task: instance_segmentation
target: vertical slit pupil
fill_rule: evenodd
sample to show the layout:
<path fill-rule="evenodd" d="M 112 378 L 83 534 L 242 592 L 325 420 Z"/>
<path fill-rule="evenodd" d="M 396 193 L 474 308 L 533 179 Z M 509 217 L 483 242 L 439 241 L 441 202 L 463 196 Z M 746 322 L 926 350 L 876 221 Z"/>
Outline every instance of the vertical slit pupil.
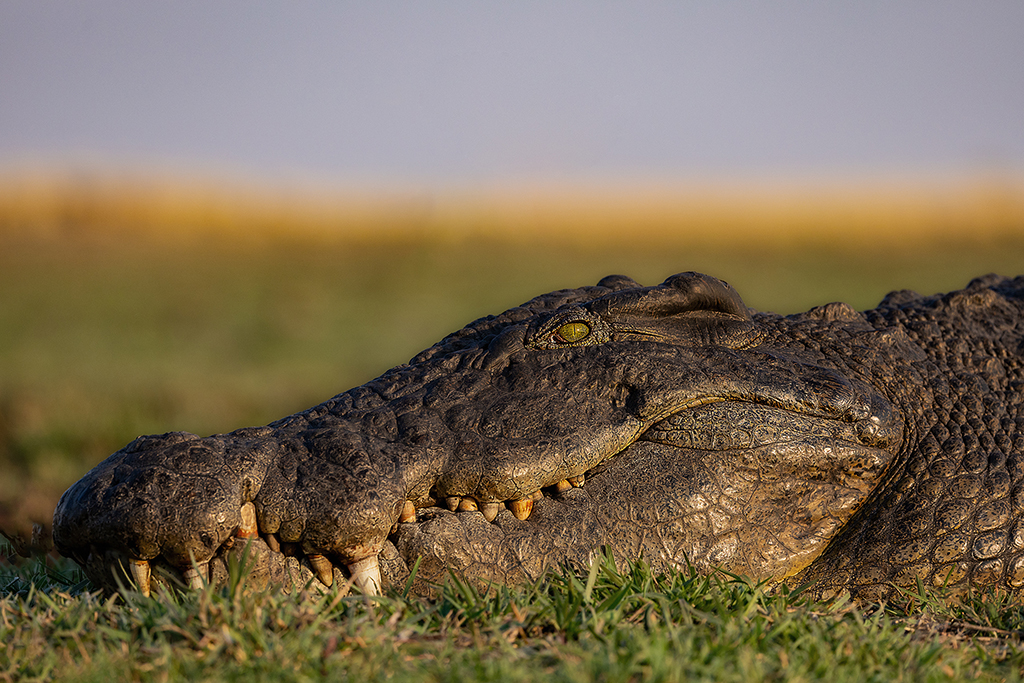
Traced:
<path fill-rule="evenodd" d="M 566 342 L 577 342 L 587 337 L 590 333 L 590 327 L 585 323 L 577 321 L 567 323 L 558 328 L 557 332 L 560 338 Z"/>

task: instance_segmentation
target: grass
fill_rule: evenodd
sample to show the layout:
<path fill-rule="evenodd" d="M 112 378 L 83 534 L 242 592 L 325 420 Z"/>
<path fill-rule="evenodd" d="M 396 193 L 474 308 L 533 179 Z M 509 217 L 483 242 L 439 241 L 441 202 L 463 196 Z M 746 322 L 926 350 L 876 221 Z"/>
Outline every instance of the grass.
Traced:
<path fill-rule="evenodd" d="M 772 591 L 735 577 L 679 572 L 656 575 L 640 562 L 620 570 L 606 559 L 595 562 L 587 576 L 555 571 L 534 585 L 483 591 L 450 577 L 435 599 L 411 598 L 396 590 L 374 600 L 336 594 L 317 599 L 302 591 L 249 593 L 225 588 L 146 599 L 137 594 L 108 598 L 86 590 L 79 571 L 64 561 L 45 567 L 38 561 L 0 571 L 0 681 L 231 680 L 568 681 L 857 681 L 1019 680 L 1024 662 L 1024 615 L 1019 604 L 991 592 L 952 605 L 940 599 L 908 597 L 902 606 L 854 606 L 844 600 L 817 603 L 797 591 Z"/>

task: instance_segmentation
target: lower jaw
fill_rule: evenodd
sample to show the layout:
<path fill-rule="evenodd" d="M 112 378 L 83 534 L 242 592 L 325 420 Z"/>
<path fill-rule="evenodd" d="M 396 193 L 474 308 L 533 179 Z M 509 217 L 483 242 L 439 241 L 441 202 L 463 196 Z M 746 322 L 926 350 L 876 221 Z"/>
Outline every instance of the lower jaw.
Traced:
<path fill-rule="evenodd" d="M 428 507 L 414 510 L 395 526 L 377 554 L 348 565 L 331 562 L 325 555 L 303 554 L 300 543 L 281 542 L 276 534 L 264 534 L 254 527 L 246 533 L 237 532 L 206 563 L 189 567 L 176 567 L 159 557 L 145 562 L 131 560 L 126 554 L 111 550 L 87 556 L 84 566 L 87 576 L 99 587 L 112 591 L 134 589 L 146 595 L 164 588 L 201 588 L 209 584 L 216 586 L 240 584 L 243 590 L 261 590 L 276 586 L 287 592 L 305 590 L 317 594 L 334 590 L 349 591 L 355 586 L 364 593 L 374 594 L 389 586 L 406 584 L 415 569 L 413 592 L 428 595 L 450 570 L 468 569 L 464 552 L 457 550 L 448 553 L 424 552 L 422 541 L 417 553 L 409 538 L 430 539 L 430 529 L 457 530 L 463 547 L 478 548 L 485 554 L 501 544 L 502 529 L 512 525 L 520 529 L 534 525 L 528 522 L 536 506 L 545 499 L 580 493 L 585 477 L 581 475 L 520 500 L 493 504 L 487 508 L 466 496 L 443 507 Z M 494 558 L 478 558 L 477 566 L 490 565 L 490 571 L 477 571 L 474 578 L 505 583 L 518 583 L 524 578 L 521 572 L 499 570 Z"/>

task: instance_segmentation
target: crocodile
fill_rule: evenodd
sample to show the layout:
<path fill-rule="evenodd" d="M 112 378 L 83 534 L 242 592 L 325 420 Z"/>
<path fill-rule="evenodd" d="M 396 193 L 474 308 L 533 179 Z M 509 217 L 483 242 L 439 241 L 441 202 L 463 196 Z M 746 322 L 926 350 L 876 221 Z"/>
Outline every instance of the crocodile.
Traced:
<path fill-rule="evenodd" d="M 97 587 L 133 587 L 147 595 L 157 585 L 199 586 L 228 580 L 234 562 L 244 560 L 248 586 L 287 585 L 374 593 L 404 583 L 427 592 L 451 572 L 482 584 L 531 582 L 556 567 L 585 568 L 601 554 L 623 563 L 641 558 L 658 571 L 676 567 L 726 571 L 770 583 L 807 584 L 823 598 L 847 591 L 859 600 L 883 600 L 902 588 L 922 585 L 957 592 L 988 585 L 1014 590 L 1024 587 L 1024 278 L 981 277 L 959 292 L 929 296 L 899 290 L 865 313 L 835 302 L 790 316 L 752 311 L 728 283 L 690 271 L 647 288 L 624 276 L 608 276 L 594 286 L 550 292 L 496 316 L 481 318 L 378 378 L 270 425 L 202 438 L 181 432 L 139 438 L 102 462 L 64 493 L 55 511 L 53 533 L 58 550 L 78 562 Z"/>

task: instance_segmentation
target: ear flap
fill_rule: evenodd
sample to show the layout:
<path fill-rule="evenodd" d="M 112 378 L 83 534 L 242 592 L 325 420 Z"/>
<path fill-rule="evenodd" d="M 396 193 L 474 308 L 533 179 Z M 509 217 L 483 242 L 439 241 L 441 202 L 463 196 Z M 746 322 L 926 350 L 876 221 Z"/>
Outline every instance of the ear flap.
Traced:
<path fill-rule="evenodd" d="M 688 272 L 671 276 L 655 290 L 664 288 L 663 292 L 671 292 L 671 294 L 662 294 L 667 298 L 686 301 L 687 310 L 712 310 L 733 315 L 750 321 L 751 317 L 749 310 L 743 302 L 739 294 L 726 282 L 701 273 Z"/>
<path fill-rule="evenodd" d="M 601 279 L 596 285 L 600 287 L 605 287 L 616 291 L 620 290 L 638 288 L 643 286 L 628 276 L 622 275 L 610 275 Z"/>
<path fill-rule="evenodd" d="M 589 303 L 586 307 L 609 323 L 613 331 L 624 335 L 674 339 L 733 346 L 750 344 L 754 339 L 751 314 L 736 291 L 724 281 L 699 273 L 688 272 L 672 276 L 659 286 L 629 289 L 611 293 Z"/>
<path fill-rule="evenodd" d="M 653 287 L 638 287 L 614 292 L 592 302 L 588 307 L 595 313 L 612 317 L 631 314 L 657 318 L 671 316 L 686 312 L 711 311 L 722 313 L 746 320 L 751 320 L 749 311 L 736 291 L 725 282 L 700 273 L 688 272 L 671 276 L 663 284 Z"/>

